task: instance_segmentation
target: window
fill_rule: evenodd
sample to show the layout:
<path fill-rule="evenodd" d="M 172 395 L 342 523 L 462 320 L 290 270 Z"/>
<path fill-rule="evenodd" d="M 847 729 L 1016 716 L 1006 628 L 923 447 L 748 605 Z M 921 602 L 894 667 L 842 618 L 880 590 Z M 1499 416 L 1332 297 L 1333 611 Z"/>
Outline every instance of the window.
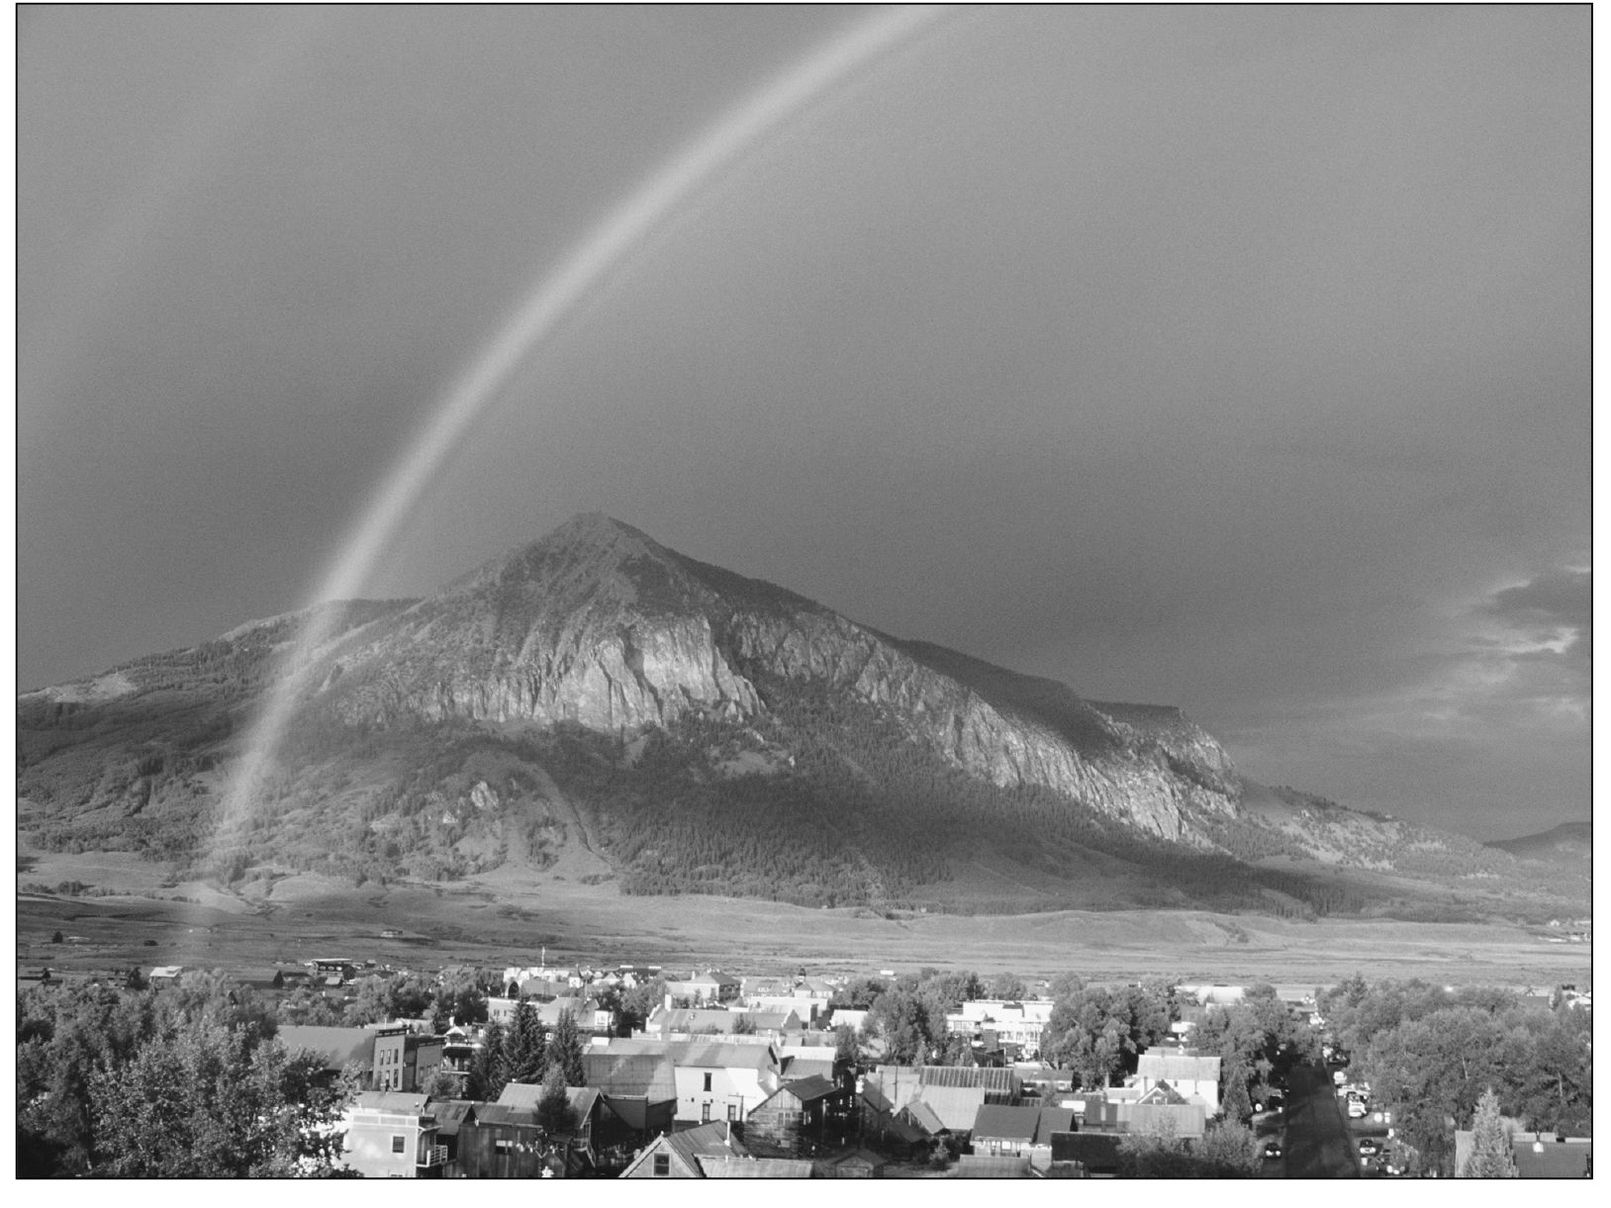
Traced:
<path fill-rule="evenodd" d="M 495 1152 L 504 1153 L 512 1152 L 514 1145 L 513 1141 L 508 1139 L 497 1139 L 494 1143 Z"/>
<path fill-rule="evenodd" d="M 710 1122 L 712 1115 L 712 1107 L 711 1103 L 707 1101 L 702 1104 L 701 1109 L 701 1122 Z"/>
<path fill-rule="evenodd" d="M 727 1121 L 737 1121 L 739 1118 L 739 1108 L 737 1104 L 729 1103 L 727 1106 Z"/>
<path fill-rule="evenodd" d="M 653 1160 L 653 1175 L 657 1177 L 665 1177 L 670 1175 L 670 1164 L 669 1155 L 661 1154 L 656 1154 Z"/>
<path fill-rule="evenodd" d="M 710 1072 L 703 1075 L 703 1091 L 708 1092 L 712 1091 L 712 1082 L 713 1076 Z"/>
<path fill-rule="evenodd" d="M 401 1154 L 405 1152 L 405 1137 L 402 1135 L 393 1135 L 391 1139 L 392 1145 L 392 1152 L 395 1154 Z"/>

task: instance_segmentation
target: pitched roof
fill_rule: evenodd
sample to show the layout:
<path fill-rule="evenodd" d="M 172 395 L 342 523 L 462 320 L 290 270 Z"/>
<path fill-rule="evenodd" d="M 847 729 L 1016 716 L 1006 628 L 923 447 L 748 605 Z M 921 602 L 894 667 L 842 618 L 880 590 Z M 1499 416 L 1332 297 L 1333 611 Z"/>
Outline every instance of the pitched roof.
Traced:
<path fill-rule="evenodd" d="M 456 1136 L 465 1119 L 473 1119 L 473 1114 L 480 1104 L 469 1100 L 436 1100 L 430 1105 L 437 1121 L 437 1130 L 440 1137 Z"/>
<path fill-rule="evenodd" d="M 286 1049 L 293 1052 L 300 1049 L 310 1050 L 324 1057 L 327 1069 L 340 1069 L 350 1062 L 368 1065 L 373 1061 L 375 1033 L 369 1029 L 325 1026 L 292 1025 L 279 1027 L 277 1036 Z"/>
<path fill-rule="evenodd" d="M 677 1095 L 673 1062 L 667 1054 L 618 1053 L 611 1051 L 587 1051 L 582 1055 L 587 1084 L 600 1090 L 604 1095 L 617 1097 L 642 1096 L 654 1101 L 675 1100 Z"/>
<path fill-rule="evenodd" d="M 921 1090 L 920 1071 L 918 1067 L 879 1065 L 862 1080 L 864 1092 L 875 1092 L 887 1102 L 889 1111 L 898 1111 L 914 1098 Z"/>
<path fill-rule="evenodd" d="M 743 1157 L 728 1154 L 723 1156 L 703 1156 L 698 1160 L 706 1178 L 811 1178 L 814 1164 L 809 1160 Z"/>
<path fill-rule="evenodd" d="M 958 1132 L 971 1130 L 979 1109 L 984 1104 L 986 1092 L 983 1087 L 961 1087 L 929 1086 L 922 1089 L 921 1099 L 938 1117 L 945 1128 Z"/>
<path fill-rule="evenodd" d="M 1165 1080 L 1159 1080 L 1157 1084 L 1138 1098 L 1136 1103 L 1147 1105 L 1184 1104 L 1188 1101 Z"/>
<path fill-rule="evenodd" d="M 665 1135 L 652 1142 L 649 1148 L 662 1146 L 675 1152 L 691 1169 L 703 1173 L 698 1158 L 705 1157 L 748 1156 L 748 1151 L 739 1137 L 731 1133 L 730 1126 L 725 1122 L 713 1121 L 688 1130 Z"/>
<path fill-rule="evenodd" d="M 1022 1141 L 1027 1144 L 1033 1142 L 1041 1109 L 1034 1106 L 1010 1106 L 985 1104 L 978 1108 L 971 1128 L 976 1141 L 982 1138 Z"/>
<path fill-rule="evenodd" d="M 537 1128 L 539 1123 L 534 1109 L 499 1103 L 492 1103 L 478 1106 L 475 1113 L 475 1122 L 479 1124 L 504 1125 Z"/>
<path fill-rule="evenodd" d="M 1592 1142 L 1584 1139 L 1570 1139 L 1564 1142 L 1548 1139 L 1536 1141 L 1529 1137 L 1515 1136 L 1513 1140 L 1513 1154 L 1519 1178 L 1582 1178 L 1585 1174 L 1592 1155 Z"/>
<path fill-rule="evenodd" d="M 1030 1158 L 1005 1155 L 988 1155 L 967 1154 L 959 1156 L 952 1178 L 1031 1178 Z"/>
<path fill-rule="evenodd" d="M 591 1046 L 587 1056 L 602 1052 L 612 1055 L 623 1054 L 655 1055 L 669 1058 L 675 1066 L 682 1068 L 748 1068 L 768 1070 L 777 1068 L 777 1060 L 771 1045 L 766 1043 L 747 1043 L 710 1039 L 668 1040 L 652 1037 L 636 1037 L 628 1039 L 612 1038 L 604 1045 Z"/>
<path fill-rule="evenodd" d="M 977 1087 L 1000 1093 L 1016 1094 L 1018 1089 L 1018 1078 L 1015 1071 L 1005 1068 L 949 1066 L 922 1066 L 920 1076 L 922 1087 Z"/>
<path fill-rule="evenodd" d="M 813 1102 L 837 1094 L 839 1089 L 836 1084 L 818 1075 L 813 1075 L 792 1080 L 784 1083 L 779 1093 L 788 1093 L 804 1103 Z"/>
<path fill-rule="evenodd" d="M 1072 1109 L 1056 1107 L 1042 1107 L 1036 1129 L 1035 1144 L 1049 1146 L 1053 1133 L 1071 1131 L 1074 1127 L 1074 1113 Z"/>
<path fill-rule="evenodd" d="M 934 1109 L 920 1099 L 914 1099 L 902 1109 L 906 1119 L 929 1135 L 934 1135 L 948 1130 L 948 1126 L 942 1121 Z"/>
<path fill-rule="evenodd" d="M 1149 1051 L 1141 1054 L 1138 1060 L 1137 1077 L 1147 1080 L 1167 1079 L 1173 1083 L 1184 1081 L 1219 1081 L 1221 1058 L 1217 1056 L 1185 1056 L 1169 1053 L 1156 1053 Z"/>
<path fill-rule="evenodd" d="M 800 1080 L 812 1077 L 819 1077 L 825 1080 L 832 1081 L 835 1063 L 832 1059 L 820 1059 L 802 1058 L 784 1053 L 781 1077 L 787 1081 Z"/>

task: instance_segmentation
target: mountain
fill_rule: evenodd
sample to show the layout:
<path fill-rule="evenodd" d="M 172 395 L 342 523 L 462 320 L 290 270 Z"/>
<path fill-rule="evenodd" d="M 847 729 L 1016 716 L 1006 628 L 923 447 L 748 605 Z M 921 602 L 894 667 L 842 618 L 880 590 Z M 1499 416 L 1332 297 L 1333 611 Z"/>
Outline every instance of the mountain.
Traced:
<path fill-rule="evenodd" d="M 1486 846 L 1509 853 L 1520 859 L 1554 864 L 1575 872 L 1586 872 L 1592 857 L 1592 824 L 1588 821 L 1563 823 L 1547 831 L 1507 840 L 1490 841 Z"/>
<path fill-rule="evenodd" d="M 249 818 L 219 836 L 216 809 L 260 698 L 309 613 L 252 622 L 201 646 L 136 661 L 79 684 L 53 687 L 19 697 L 19 831 L 41 850 L 128 850 L 237 885 L 313 870 L 364 880 L 460 880 L 513 869 L 539 874 L 569 853 L 586 852 L 591 879 L 616 879 L 625 893 L 716 893 L 818 904 L 1013 910 L 1079 906 L 1192 905 L 1310 914 L 1381 907 L 1434 913 L 1477 900 L 1516 861 L 1479 844 L 1242 781 L 1221 745 L 1174 707 L 1087 701 L 1065 685 L 862 626 L 798 594 L 672 552 L 633 527 L 589 514 L 421 599 L 322 605 L 330 637 L 315 654 L 302 700 Z"/>

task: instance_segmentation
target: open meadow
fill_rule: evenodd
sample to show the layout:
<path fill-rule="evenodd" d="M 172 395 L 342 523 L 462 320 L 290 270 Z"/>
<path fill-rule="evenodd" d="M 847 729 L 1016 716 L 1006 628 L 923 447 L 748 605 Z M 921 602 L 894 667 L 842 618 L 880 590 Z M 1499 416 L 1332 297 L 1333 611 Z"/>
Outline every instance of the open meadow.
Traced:
<path fill-rule="evenodd" d="M 1592 945 L 1552 942 L 1545 929 L 1498 922 L 1431 923 L 1349 917 L 1312 921 L 1191 911 L 1062 911 L 1017 915 L 877 914 L 864 908 L 815 910 L 780 903 L 697 896 L 625 896 L 610 882 L 583 882 L 569 861 L 545 873 L 497 872 L 450 886 L 402 883 L 360 886 L 306 874 L 250 883 L 240 895 L 197 883 L 165 881 L 162 867 L 115 854 L 32 853 L 18 879 L 24 887 L 79 882 L 77 895 L 22 891 L 17 902 L 18 972 L 24 977 L 44 966 L 69 974 L 176 963 L 244 973 L 331 954 L 412 969 L 455 963 L 528 963 L 545 951 L 550 960 L 723 966 L 737 972 L 914 970 L 926 966 L 1048 977 L 1071 970 L 1095 980 L 1126 981 L 1162 974 L 1188 981 L 1331 984 L 1357 971 L 1368 979 L 1421 977 L 1438 982 L 1544 986 L 1589 981 Z"/>

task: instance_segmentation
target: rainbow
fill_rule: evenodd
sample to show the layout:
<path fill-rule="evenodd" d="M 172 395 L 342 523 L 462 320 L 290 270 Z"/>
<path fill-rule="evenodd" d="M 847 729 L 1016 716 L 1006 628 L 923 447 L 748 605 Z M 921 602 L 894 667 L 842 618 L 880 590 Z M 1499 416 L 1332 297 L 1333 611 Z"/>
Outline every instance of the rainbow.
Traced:
<path fill-rule="evenodd" d="M 341 609 L 316 605 L 358 596 L 375 565 L 428 483 L 524 360 L 624 262 L 640 252 L 724 168 L 734 164 L 782 124 L 936 22 L 947 8 L 916 6 L 881 10 L 858 20 L 721 117 L 612 208 L 514 307 L 508 318 L 448 388 L 360 514 L 310 598 L 300 635 L 279 664 L 267 699 L 248 733 L 245 755 L 233 775 L 214 828 L 213 845 L 246 818 L 296 705 L 316 655 L 334 636 Z"/>

